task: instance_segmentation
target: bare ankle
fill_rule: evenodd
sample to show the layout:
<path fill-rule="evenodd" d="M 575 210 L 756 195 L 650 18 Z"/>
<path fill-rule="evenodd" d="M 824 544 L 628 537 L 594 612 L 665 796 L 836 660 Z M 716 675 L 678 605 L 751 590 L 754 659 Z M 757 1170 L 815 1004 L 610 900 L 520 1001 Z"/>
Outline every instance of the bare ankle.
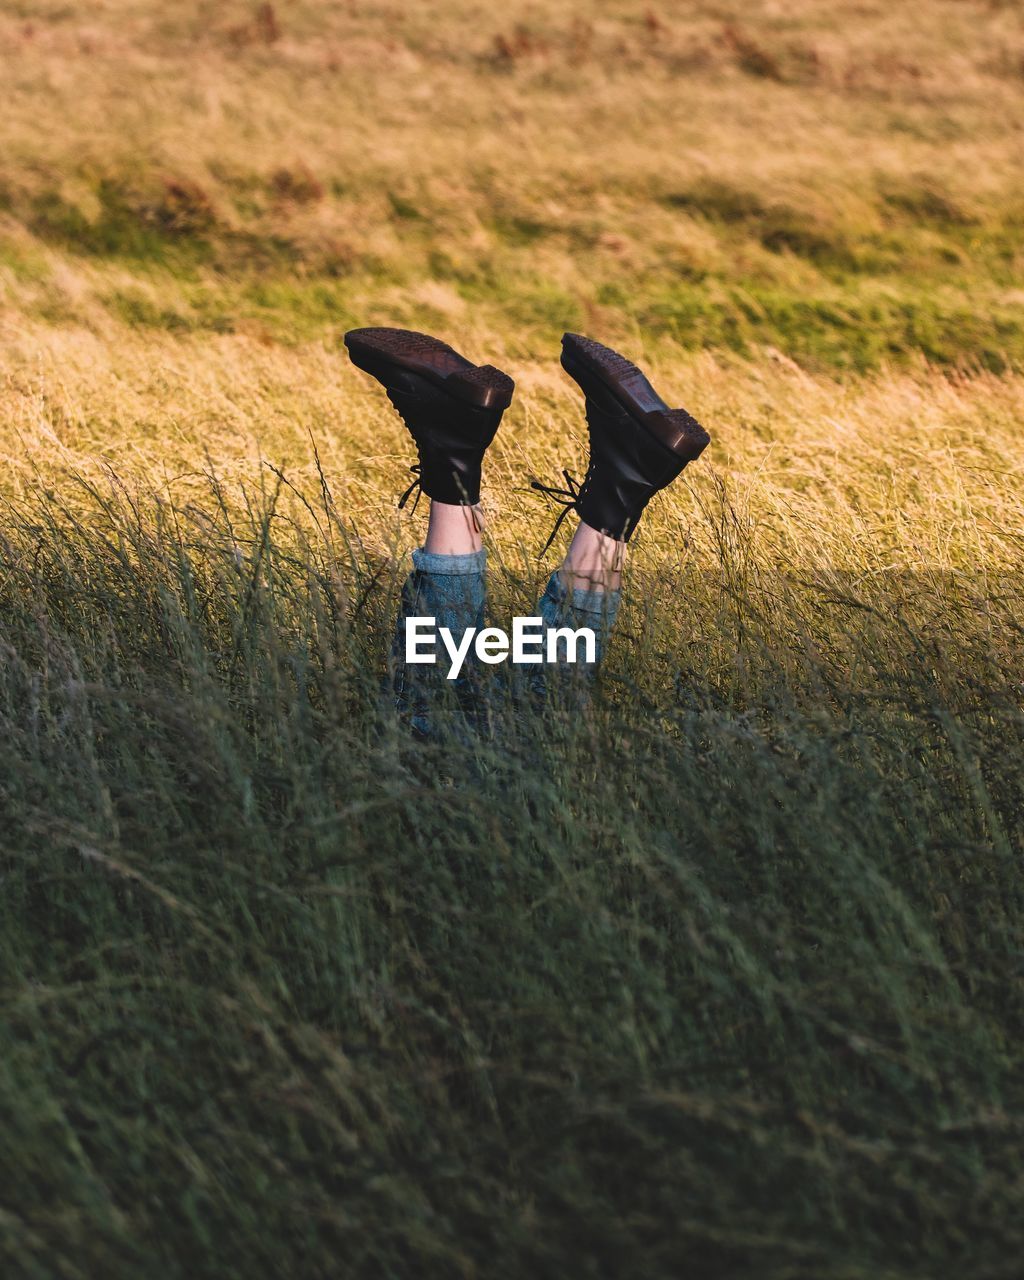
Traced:
<path fill-rule="evenodd" d="M 559 572 L 560 580 L 569 588 L 598 592 L 607 591 L 618 591 L 621 587 L 621 573 L 625 556 L 625 542 L 613 538 L 584 523 L 580 522 Z"/>

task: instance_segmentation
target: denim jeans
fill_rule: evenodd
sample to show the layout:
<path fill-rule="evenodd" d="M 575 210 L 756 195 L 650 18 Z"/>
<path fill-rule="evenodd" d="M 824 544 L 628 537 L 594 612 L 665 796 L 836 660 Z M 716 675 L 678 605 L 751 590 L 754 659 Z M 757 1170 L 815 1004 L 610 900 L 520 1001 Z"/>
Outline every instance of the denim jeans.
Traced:
<path fill-rule="evenodd" d="M 600 661 L 615 621 L 620 601 L 620 591 L 595 591 L 565 587 L 557 573 L 552 574 L 533 614 L 541 620 L 539 649 L 542 655 L 548 652 L 548 633 L 554 628 L 592 628 L 595 638 L 594 662 L 569 663 L 566 643 L 556 645 L 557 663 L 517 667 L 507 663 L 499 674 L 478 661 L 471 645 L 462 669 L 452 681 L 447 679 L 449 655 L 438 640 L 437 663 L 432 666 L 406 663 L 406 621 L 412 617 L 431 617 L 437 630 L 447 627 L 456 646 L 469 626 L 479 630 L 485 626 L 486 592 L 486 549 L 478 552 L 460 555 L 441 555 L 414 549 L 413 568 L 402 589 L 400 611 L 391 652 L 392 684 L 397 706 L 419 735 L 433 736 L 436 726 L 435 711 L 440 700 L 452 696 L 468 723 L 478 728 L 487 723 L 487 714 L 497 703 L 510 700 L 517 707 L 540 704 L 554 682 L 574 690 L 575 697 L 585 698 L 586 685 Z"/>

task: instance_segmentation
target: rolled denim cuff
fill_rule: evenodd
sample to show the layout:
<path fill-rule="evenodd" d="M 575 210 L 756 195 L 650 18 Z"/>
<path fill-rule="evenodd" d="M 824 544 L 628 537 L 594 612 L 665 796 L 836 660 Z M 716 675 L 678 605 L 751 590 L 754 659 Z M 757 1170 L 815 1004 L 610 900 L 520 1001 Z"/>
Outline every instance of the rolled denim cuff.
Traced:
<path fill-rule="evenodd" d="M 460 576 L 482 574 L 486 568 L 486 548 L 481 548 L 478 552 L 450 555 L 445 555 L 428 552 L 422 549 L 413 549 L 412 556 L 414 567 L 419 572 L 432 575 Z"/>
<path fill-rule="evenodd" d="M 605 619 L 608 630 L 614 625 L 621 598 L 621 591 L 604 591 L 581 588 L 568 589 L 562 581 L 557 570 L 549 580 L 544 597 L 562 611 L 568 610 L 597 616 Z"/>
<path fill-rule="evenodd" d="M 576 588 L 572 589 L 571 606 L 573 610 L 607 617 L 613 623 L 619 607 L 621 591 L 599 591 Z"/>

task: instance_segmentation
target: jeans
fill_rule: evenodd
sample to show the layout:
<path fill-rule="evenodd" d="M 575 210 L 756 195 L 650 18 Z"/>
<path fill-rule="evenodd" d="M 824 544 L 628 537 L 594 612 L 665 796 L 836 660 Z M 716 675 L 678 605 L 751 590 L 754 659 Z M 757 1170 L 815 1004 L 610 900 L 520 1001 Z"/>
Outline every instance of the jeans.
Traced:
<path fill-rule="evenodd" d="M 406 663 L 406 621 L 411 617 L 433 618 L 437 633 L 447 627 L 456 646 L 469 628 L 483 629 L 486 604 L 486 549 L 477 552 L 460 555 L 441 555 L 414 549 L 413 569 L 402 587 L 400 611 L 391 652 L 392 684 L 397 707 L 420 736 L 436 736 L 438 703 L 452 696 L 465 720 L 478 729 L 487 724 L 489 713 L 504 701 L 520 709 L 541 703 L 555 681 L 573 690 L 576 698 L 586 698 L 586 687 L 602 657 L 616 619 L 621 592 L 567 588 L 553 572 L 532 616 L 540 618 L 540 654 L 548 653 L 548 633 L 554 628 L 591 628 L 595 636 L 594 660 L 569 663 L 565 641 L 555 645 L 556 663 L 518 667 L 506 662 L 499 673 L 478 660 L 471 645 L 458 676 L 447 680 L 449 656 L 438 639 L 436 665 Z"/>

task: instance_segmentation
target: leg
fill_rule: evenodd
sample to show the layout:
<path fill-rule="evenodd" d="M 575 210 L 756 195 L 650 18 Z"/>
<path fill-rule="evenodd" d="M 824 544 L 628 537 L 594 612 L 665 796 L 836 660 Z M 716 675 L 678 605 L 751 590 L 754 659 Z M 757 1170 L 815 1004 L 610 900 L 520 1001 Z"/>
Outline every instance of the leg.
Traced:
<path fill-rule="evenodd" d="M 626 545 L 652 496 L 672 482 L 709 443 L 708 433 L 684 410 L 670 410 L 638 368 L 610 349 L 576 334 L 563 336 L 562 365 L 584 392 L 591 454 L 582 485 L 563 470 L 567 488 L 552 488 L 534 480 L 533 487 L 561 501 L 564 509 L 548 541 L 549 546 L 568 512 L 575 509 L 580 521 L 563 565 L 552 576 L 538 608 L 547 626 L 591 627 L 597 640 L 594 667 L 607 642 L 618 609 Z"/>
<path fill-rule="evenodd" d="M 485 552 L 482 545 L 479 503 L 482 461 L 515 390 L 511 378 L 491 366 L 476 366 L 446 344 L 427 335 L 400 329 L 353 329 L 344 338 L 354 363 L 380 381 L 416 443 L 419 461 L 412 469 L 416 478 L 398 504 L 401 508 L 417 487 L 431 500 L 429 527 L 423 548 L 413 552 L 414 568 L 403 588 L 400 614 L 392 648 L 392 684 L 398 706 L 419 733 L 432 734 L 437 728 L 432 706 L 450 688 L 466 710 L 475 696 L 476 672 L 466 661 L 454 680 L 449 681 L 444 652 L 434 664 L 409 661 L 410 618 L 429 618 L 436 639 L 444 630 L 457 647 L 468 628 L 482 628 L 485 599 Z"/>
<path fill-rule="evenodd" d="M 585 627 L 591 628 L 595 635 L 595 663 L 583 663 L 582 669 L 589 675 L 601 660 L 616 618 L 621 596 L 621 575 L 625 553 L 625 542 L 611 537 L 580 521 L 562 565 L 552 575 L 538 605 L 538 612 L 548 629 L 568 626 L 574 630 Z M 559 645 L 560 666 L 565 666 L 566 647 Z"/>
<path fill-rule="evenodd" d="M 439 665 L 413 664 L 407 661 L 407 621 L 413 617 L 431 617 L 438 632 L 446 627 L 457 645 L 468 628 L 481 628 L 484 623 L 486 554 L 481 541 L 478 511 L 472 508 L 432 502 L 425 546 L 412 552 L 414 568 L 402 588 L 400 610 L 391 650 L 392 686 L 397 708 L 420 736 L 435 736 L 437 727 L 431 713 L 447 684 L 463 706 L 472 692 L 475 672 L 471 663 L 466 661 L 456 679 L 448 682 L 442 653 Z"/>
<path fill-rule="evenodd" d="M 482 548 L 482 517 L 479 506 L 470 507 L 450 504 L 432 500 L 423 552 L 438 556 L 463 556 L 480 552 Z"/>

